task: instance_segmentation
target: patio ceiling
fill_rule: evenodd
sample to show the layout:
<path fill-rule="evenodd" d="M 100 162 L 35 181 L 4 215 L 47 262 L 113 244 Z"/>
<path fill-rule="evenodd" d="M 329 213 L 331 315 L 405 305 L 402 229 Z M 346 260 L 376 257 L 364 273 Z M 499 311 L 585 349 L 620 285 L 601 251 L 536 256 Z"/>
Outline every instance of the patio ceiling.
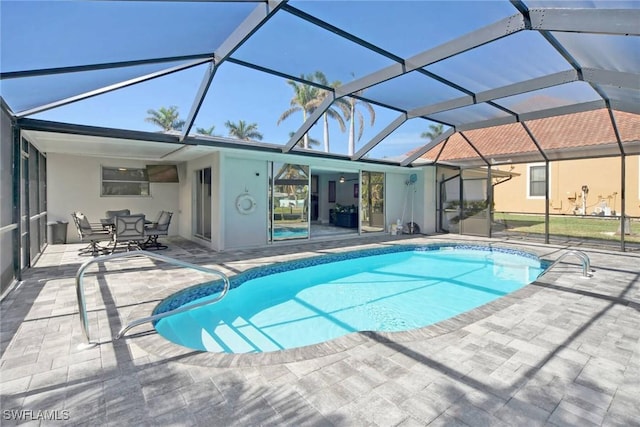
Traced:
<path fill-rule="evenodd" d="M 177 1 L 17 2 L 3 0 L 0 31 L 3 56 L 0 65 L 1 96 L 6 106 L 43 151 L 184 160 L 215 147 L 233 147 L 417 166 L 438 162 L 469 167 L 499 163 L 640 154 L 640 2 L 630 1 L 301 1 Z M 203 127 L 222 131 L 225 122 L 239 119 L 256 124 L 265 142 L 203 135 Z M 177 131 L 158 133 L 145 120 L 149 109 L 176 106 L 185 124 Z M 305 114 L 296 111 L 297 122 L 285 115 L 295 90 L 308 89 L 315 99 L 307 104 Z M 330 116 L 341 115 L 345 130 Z M 305 148 L 305 141 L 318 142 Z M 355 118 L 351 133 L 350 116 Z"/>

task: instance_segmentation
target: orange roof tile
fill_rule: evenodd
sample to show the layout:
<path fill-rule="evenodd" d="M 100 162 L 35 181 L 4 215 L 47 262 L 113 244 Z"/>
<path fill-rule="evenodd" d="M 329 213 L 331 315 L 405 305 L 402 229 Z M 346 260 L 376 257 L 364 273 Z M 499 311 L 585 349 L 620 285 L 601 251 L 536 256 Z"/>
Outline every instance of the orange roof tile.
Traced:
<path fill-rule="evenodd" d="M 607 108 L 591 111 L 575 113 L 529 121 L 525 122 L 543 150 L 552 150 L 593 146 L 597 145 L 618 144 Z M 492 156 L 530 153 L 539 151 L 520 123 L 510 124 L 480 129 L 465 131 L 464 134 L 483 156 Z M 614 116 L 623 142 L 640 142 L 640 115 L 626 112 L 614 111 Z M 449 161 L 478 158 L 477 154 L 457 132 L 449 140 L 438 161 Z M 442 147 L 442 143 L 425 153 L 421 158 L 432 160 L 436 158 Z"/>

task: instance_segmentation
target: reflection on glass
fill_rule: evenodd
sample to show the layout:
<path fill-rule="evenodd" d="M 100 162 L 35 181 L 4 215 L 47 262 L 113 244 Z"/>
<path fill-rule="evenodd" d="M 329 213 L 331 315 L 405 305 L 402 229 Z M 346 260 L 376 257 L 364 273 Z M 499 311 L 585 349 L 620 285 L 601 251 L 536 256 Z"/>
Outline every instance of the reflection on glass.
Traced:
<path fill-rule="evenodd" d="M 439 168 L 438 172 L 442 174 L 442 179 L 440 182 L 440 229 L 445 232 L 460 233 L 459 225 L 460 219 L 460 176 L 458 171 Z"/>
<path fill-rule="evenodd" d="M 361 208 L 361 228 L 362 232 L 367 232 L 384 231 L 385 227 L 384 204 L 384 173 L 363 171 L 362 173 Z"/>
<path fill-rule="evenodd" d="M 488 177 L 468 176 L 463 172 L 462 194 L 463 198 L 462 203 L 462 209 L 460 225 L 460 233 L 466 235 L 489 236 L 488 210 L 488 196 L 487 191 L 488 185 Z"/>
<path fill-rule="evenodd" d="M 196 209 L 195 215 L 196 219 L 195 224 L 195 236 L 208 240 L 211 240 L 211 184 L 211 168 L 205 168 L 200 170 L 196 171 L 195 201 Z"/>
<path fill-rule="evenodd" d="M 309 166 L 273 162 L 273 176 L 271 193 L 273 218 L 272 225 L 272 240 L 276 241 L 292 239 L 307 239 L 309 235 Z"/>

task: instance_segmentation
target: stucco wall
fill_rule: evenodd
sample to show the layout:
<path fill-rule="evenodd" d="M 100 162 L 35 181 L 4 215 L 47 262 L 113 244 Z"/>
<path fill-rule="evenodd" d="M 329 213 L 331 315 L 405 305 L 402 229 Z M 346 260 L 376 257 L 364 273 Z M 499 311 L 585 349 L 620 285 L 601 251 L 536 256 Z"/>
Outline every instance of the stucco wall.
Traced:
<path fill-rule="evenodd" d="M 154 220 L 160 210 L 166 210 L 174 213 L 168 235 L 177 235 L 180 221 L 179 202 L 179 183 L 150 183 L 151 197 L 100 197 L 101 179 L 101 166 L 141 168 L 151 162 L 136 160 L 89 157 L 85 157 L 52 153 L 48 153 L 47 158 L 47 171 L 48 221 L 64 220 L 69 222 L 67 233 L 67 242 L 78 242 L 77 233 L 71 217 L 72 211 L 80 211 L 87 215 L 91 222 L 97 222 L 104 217 L 107 210 L 130 209 L 132 213 L 142 213 Z"/>
<path fill-rule="evenodd" d="M 550 162 L 550 214 L 572 214 L 576 206 L 582 207 L 581 191 L 582 185 L 587 185 L 589 189 L 587 197 L 587 214 L 591 214 L 603 201 L 613 210 L 619 213 L 621 209 L 621 181 L 620 177 L 621 165 L 621 158 L 602 158 L 596 159 L 558 161 Z M 544 213 L 545 207 L 545 198 L 527 198 L 528 179 L 527 170 L 527 164 L 513 165 L 512 171 L 521 175 L 494 187 L 495 211 Z M 628 156 L 626 160 L 626 214 L 632 216 L 640 216 L 639 171 L 639 156 Z M 501 166 L 500 170 L 510 170 L 511 166 Z"/>
<path fill-rule="evenodd" d="M 222 169 L 222 182 L 223 193 L 221 197 L 221 208 L 223 216 L 224 249 L 228 249 L 248 247 L 264 246 L 267 242 L 268 214 L 268 183 L 267 164 L 265 160 L 241 158 L 226 154 L 224 158 Z M 237 197 L 244 194 L 248 194 L 256 200 L 256 210 L 244 215 L 236 209 L 236 201 Z"/>

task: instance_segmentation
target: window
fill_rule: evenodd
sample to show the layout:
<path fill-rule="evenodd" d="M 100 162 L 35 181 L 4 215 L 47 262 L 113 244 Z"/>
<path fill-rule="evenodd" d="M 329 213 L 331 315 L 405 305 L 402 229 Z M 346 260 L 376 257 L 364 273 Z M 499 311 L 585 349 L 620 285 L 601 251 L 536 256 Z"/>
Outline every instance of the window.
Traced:
<path fill-rule="evenodd" d="M 103 167 L 101 173 L 101 196 L 105 197 L 112 196 L 150 196 L 149 182 L 146 168 Z"/>
<path fill-rule="evenodd" d="M 528 192 L 527 197 L 532 198 L 545 198 L 546 181 L 546 169 L 545 165 L 530 165 L 528 169 Z"/>

